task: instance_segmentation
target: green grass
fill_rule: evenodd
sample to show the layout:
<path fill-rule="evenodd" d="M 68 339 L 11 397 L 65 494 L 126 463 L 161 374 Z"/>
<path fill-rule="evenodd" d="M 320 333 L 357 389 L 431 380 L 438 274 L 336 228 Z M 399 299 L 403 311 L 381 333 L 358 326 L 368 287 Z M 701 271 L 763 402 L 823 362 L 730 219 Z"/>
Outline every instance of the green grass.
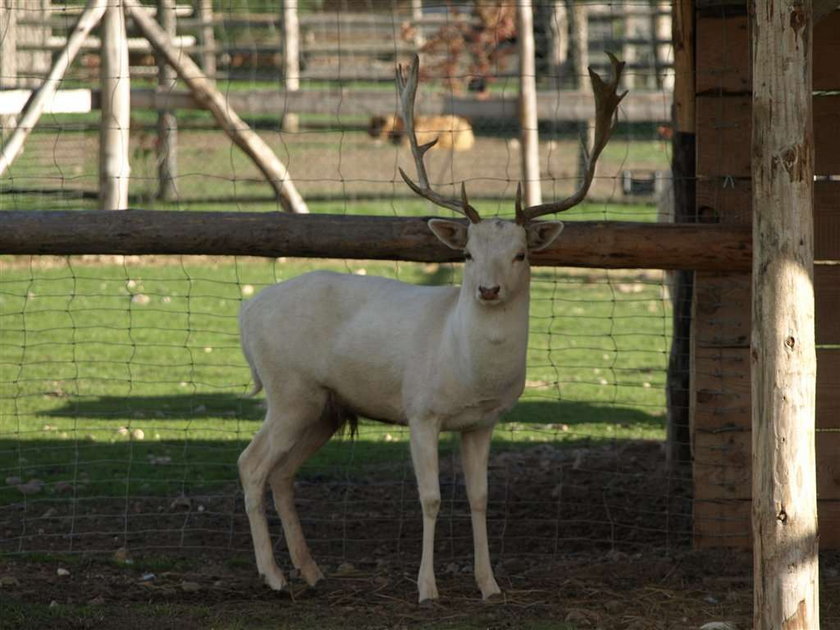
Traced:
<path fill-rule="evenodd" d="M 0 476 L 46 481 L 45 496 L 60 496 L 68 482 L 76 496 L 135 496 L 139 494 L 178 494 L 188 489 L 230 484 L 235 478 L 234 461 L 261 421 L 260 402 L 242 397 L 249 388 L 249 374 L 239 349 L 235 314 L 248 292 L 316 268 L 390 276 L 417 284 L 457 283 L 458 268 L 384 262 L 175 258 L 123 261 L 33 258 L 0 258 Z M 528 390 L 496 433 L 498 449 L 544 442 L 565 443 L 632 438 L 659 439 L 663 436 L 664 384 L 670 325 L 656 276 L 637 279 L 633 273 L 539 269 L 534 272 Z M 410 196 L 396 176 L 394 147 L 372 145 L 362 132 L 336 134 L 304 133 L 288 138 L 267 136 L 292 156 L 290 166 L 314 212 L 392 216 L 423 216 L 434 212 L 427 203 Z M 275 211 L 278 205 L 245 156 L 216 131 L 184 131 L 180 137 L 180 198 L 167 204 L 153 200 L 155 169 L 153 153 L 141 150 L 142 138 L 133 135 L 132 206 L 156 209 L 232 211 Z M 68 119 L 44 117 L 45 126 L 32 135 L 22 156 L 0 180 L 0 210 L 95 209 L 96 134 L 82 124 L 80 133 L 66 127 Z M 408 460 L 405 430 L 363 422 L 359 439 L 351 446 L 339 439 L 327 445 L 306 469 L 313 474 L 343 475 L 355 467 Z M 482 214 L 511 216 L 514 187 L 507 162 L 496 159 L 489 174 L 480 164 L 464 170 Z M 564 220 L 656 220 L 652 206 L 592 202 L 565 213 Z M 662 162 L 661 148 L 655 143 L 623 142 L 608 148 L 603 172 Z M 11 484 L 0 485 L 0 504 L 21 500 L 19 491 Z M 485 144 L 493 151 L 508 152 L 503 139 Z M 369 180 L 363 178 L 366 160 L 377 164 Z M 445 452 L 457 447 L 448 437 L 441 444 Z M 569 146 L 551 150 L 564 156 Z"/>
<path fill-rule="evenodd" d="M 122 264 L 93 264 L 76 259 L 7 261 L 0 273 L 0 463 L 3 477 L 44 480 L 47 493 L 61 495 L 61 482 L 69 482 L 82 495 L 132 496 L 146 494 L 176 495 L 188 488 L 203 488 L 233 481 L 235 459 L 261 421 L 260 401 L 242 397 L 249 388 L 249 373 L 239 349 L 236 315 L 242 299 L 268 284 L 316 268 L 390 276 L 414 283 L 451 283 L 456 269 L 405 263 L 172 259 L 149 264 L 129 261 Z M 557 443 L 635 438 L 659 439 L 663 436 L 664 370 L 668 346 L 667 315 L 656 282 L 637 283 L 626 274 L 606 283 L 607 273 L 535 270 L 527 392 L 497 431 L 498 449 L 549 441 Z M 407 434 L 403 428 L 364 422 L 357 440 L 351 447 L 344 438 L 331 441 L 311 462 L 308 471 L 339 476 L 360 463 L 378 465 L 407 459 Z M 0 488 L 0 504 L 20 500 L 18 489 L 7 485 Z M 445 452 L 456 447 L 456 440 L 446 437 L 441 444 Z"/>

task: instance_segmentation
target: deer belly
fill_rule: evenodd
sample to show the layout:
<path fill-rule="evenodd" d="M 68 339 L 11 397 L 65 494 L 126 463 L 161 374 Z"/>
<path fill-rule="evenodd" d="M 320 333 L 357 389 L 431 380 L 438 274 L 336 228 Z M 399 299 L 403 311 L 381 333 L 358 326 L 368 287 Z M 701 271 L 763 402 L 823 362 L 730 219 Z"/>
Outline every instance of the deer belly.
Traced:
<path fill-rule="evenodd" d="M 403 405 L 398 384 L 390 378 L 381 376 L 377 379 L 370 370 L 360 369 L 352 372 L 345 372 L 340 380 L 328 384 L 328 388 L 334 392 L 342 403 L 358 415 L 365 418 L 391 423 L 405 424 Z"/>
<path fill-rule="evenodd" d="M 510 410 L 516 401 L 502 402 L 498 400 L 482 401 L 475 404 L 465 406 L 456 412 L 445 416 L 442 423 L 442 429 L 449 431 L 464 431 L 495 426 L 502 414 Z"/>

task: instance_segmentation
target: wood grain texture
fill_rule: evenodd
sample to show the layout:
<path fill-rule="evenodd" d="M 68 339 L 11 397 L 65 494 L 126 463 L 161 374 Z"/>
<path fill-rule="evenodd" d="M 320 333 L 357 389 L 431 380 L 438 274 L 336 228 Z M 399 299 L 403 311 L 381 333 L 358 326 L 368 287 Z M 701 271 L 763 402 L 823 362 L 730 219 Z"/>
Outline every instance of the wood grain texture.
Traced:
<path fill-rule="evenodd" d="M 694 352 L 692 403 L 695 409 L 693 416 L 693 427 L 695 431 L 719 432 L 733 429 L 746 430 L 750 428 L 751 390 L 749 367 L 749 349 L 734 347 L 707 347 L 697 346 Z M 821 347 L 816 350 L 817 364 L 816 391 L 816 428 L 822 430 L 840 430 L 840 347 Z"/>
<path fill-rule="evenodd" d="M 727 499 L 729 500 L 696 500 L 693 507 L 694 543 L 697 548 L 733 547 L 748 549 L 752 546 L 751 515 L 751 500 Z M 820 526 L 820 549 L 840 549 L 840 501 L 821 498 L 818 502 L 818 510 Z"/>
<path fill-rule="evenodd" d="M 289 215 L 278 213 L 189 212 L 132 210 L 119 213 L 102 213 L 95 211 L 8 211 L 0 213 L 0 254 L 183 254 L 405 260 L 424 262 L 459 261 L 461 254 L 442 245 L 431 233 L 424 218 L 358 217 L 331 215 Z M 719 269 L 749 269 L 751 256 L 750 229 L 746 226 L 612 222 L 576 222 L 566 222 L 566 229 L 553 247 L 532 256 L 533 266 L 573 266 L 606 268 Z"/>
<path fill-rule="evenodd" d="M 698 134 L 704 141 L 698 141 L 698 176 L 708 176 L 742 178 L 751 177 L 752 102 L 748 95 L 706 96 L 697 97 L 697 114 Z M 831 175 L 840 173 L 840 95 L 829 95 L 813 96 L 813 126 L 815 131 L 813 140 L 816 159 L 814 165 L 815 175 Z"/>
<path fill-rule="evenodd" d="M 814 236 L 815 260 L 822 261 L 840 261 L 840 181 L 832 181 L 825 180 L 815 182 L 814 215 Z"/>
<path fill-rule="evenodd" d="M 704 53 L 697 57 L 697 94 L 750 93 L 752 86 L 750 59 L 749 20 L 746 15 L 729 15 L 719 13 L 713 16 L 702 16 L 697 18 L 697 46 Z M 819 91 L 840 90 L 840 66 L 837 62 L 840 57 L 840 11 L 834 10 L 814 25 L 813 36 L 813 89 Z"/>
<path fill-rule="evenodd" d="M 754 562 L 754 626 L 755 630 L 787 629 L 819 629 L 817 487 L 815 434 L 817 361 L 815 345 L 813 277 L 813 210 L 815 161 L 820 162 L 820 134 L 833 135 L 817 114 L 819 99 L 813 96 L 811 79 L 813 16 L 811 0 L 768 0 L 755 3 L 751 18 L 753 72 L 751 161 L 753 189 L 753 260 L 751 361 L 752 369 L 752 486 Z M 837 433 L 820 437 L 821 448 L 840 437 Z"/>

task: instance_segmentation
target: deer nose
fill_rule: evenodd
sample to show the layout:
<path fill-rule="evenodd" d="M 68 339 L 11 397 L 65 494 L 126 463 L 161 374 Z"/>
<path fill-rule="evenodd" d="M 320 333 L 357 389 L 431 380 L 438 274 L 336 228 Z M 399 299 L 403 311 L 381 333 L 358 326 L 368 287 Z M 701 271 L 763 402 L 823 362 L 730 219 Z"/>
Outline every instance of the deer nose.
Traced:
<path fill-rule="evenodd" d="M 490 287 L 479 286 L 479 292 L 481 299 L 486 300 L 496 300 L 499 298 L 500 288 L 499 284 L 494 286 Z"/>

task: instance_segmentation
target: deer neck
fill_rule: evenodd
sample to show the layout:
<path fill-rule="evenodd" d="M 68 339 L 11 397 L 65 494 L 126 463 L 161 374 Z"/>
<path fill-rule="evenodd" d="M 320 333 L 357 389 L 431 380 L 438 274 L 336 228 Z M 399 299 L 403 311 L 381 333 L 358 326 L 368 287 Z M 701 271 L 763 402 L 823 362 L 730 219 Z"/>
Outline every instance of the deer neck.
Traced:
<path fill-rule="evenodd" d="M 529 326 L 529 292 L 527 284 L 517 294 L 498 306 L 488 306 L 478 303 L 474 296 L 462 289 L 452 320 L 452 340 L 456 351 L 454 361 L 463 377 L 490 390 L 503 389 L 509 386 L 513 380 L 518 380 L 524 372 Z"/>

